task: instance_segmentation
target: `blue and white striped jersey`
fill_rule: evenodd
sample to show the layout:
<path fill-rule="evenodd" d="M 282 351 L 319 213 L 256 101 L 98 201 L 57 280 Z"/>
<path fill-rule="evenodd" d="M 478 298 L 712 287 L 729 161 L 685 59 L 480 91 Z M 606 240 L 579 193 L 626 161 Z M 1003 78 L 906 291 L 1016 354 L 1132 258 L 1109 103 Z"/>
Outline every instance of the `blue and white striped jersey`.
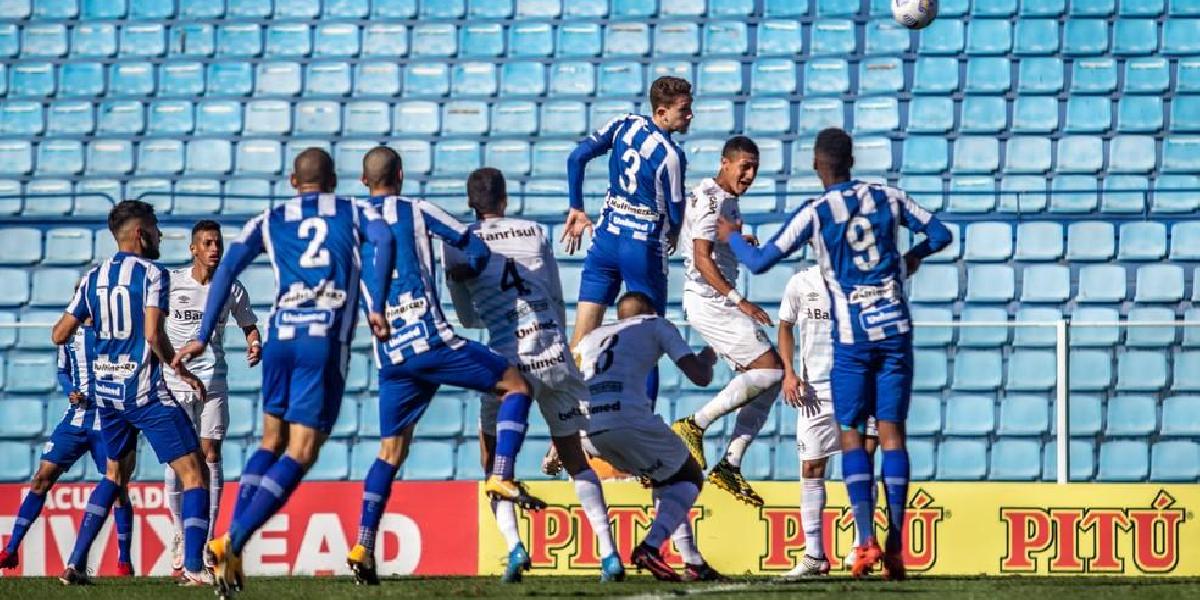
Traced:
<path fill-rule="evenodd" d="M 609 188 L 604 208 L 596 228 L 597 233 L 607 233 L 644 241 L 664 243 L 668 235 L 677 233 L 683 219 L 685 198 L 684 187 L 686 160 L 683 150 L 646 115 L 627 114 L 615 118 L 580 142 L 568 160 L 569 199 L 572 208 L 583 210 L 583 189 L 584 171 L 587 163 L 609 151 Z"/>
<path fill-rule="evenodd" d="M 760 249 L 752 247 L 738 236 L 730 236 L 729 242 L 737 257 L 755 273 L 764 272 L 784 257 L 795 252 L 811 240 L 819 266 L 832 302 L 835 339 L 843 344 L 880 340 L 910 331 L 911 326 L 903 286 L 906 274 L 904 261 L 897 244 L 901 224 L 915 233 L 925 233 L 927 237 L 908 252 L 921 259 L 950 244 L 952 234 L 939 220 L 897 188 L 853 180 L 828 187 L 824 195 L 805 204 L 793 214 L 780 231 Z"/>
<path fill-rule="evenodd" d="M 119 252 L 84 275 L 66 311 L 81 322 L 91 319 L 95 337 L 94 353 L 91 357 L 91 397 L 96 405 L 122 409 L 127 405 L 141 405 L 170 398 L 162 378 L 161 365 L 147 342 L 145 327 L 147 308 L 167 309 L 169 294 L 168 272 L 149 260 L 124 252 Z"/>
<path fill-rule="evenodd" d="M 87 354 L 93 349 L 95 342 L 95 334 L 89 326 L 80 325 L 70 342 L 58 347 L 58 377 L 61 390 L 65 396 L 77 391 L 84 394 L 86 400 L 80 405 L 68 405 L 63 418 L 73 426 L 86 429 L 100 430 L 99 420 L 95 418 L 95 406 L 91 399 L 90 389 L 91 375 L 91 362 Z"/>
<path fill-rule="evenodd" d="M 449 246 L 462 249 L 469 258 L 466 262 L 474 273 L 478 273 L 488 261 L 490 253 L 486 245 L 463 224 L 432 203 L 399 196 L 371 197 L 370 204 L 378 209 L 391 231 L 395 242 L 394 272 L 384 295 L 384 314 L 391 326 L 391 338 L 385 342 L 376 342 L 376 360 L 380 367 L 398 364 L 413 356 L 444 345 L 457 349 L 465 342 L 455 334 L 442 311 L 437 290 L 437 278 L 431 237 L 437 237 Z"/>
<path fill-rule="evenodd" d="M 376 210 L 367 203 L 332 194 L 310 193 L 295 197 L 264 212 L 247 223 L 237 241 L 232 244 L 213 277 L 197 339 L 206 344 L 210 341 L 236 278 L 259 254 L 266 251 L 275 273 L 276 287 L 267 336 L 269 342 L 316 338 L 344 344 L 351 340 L 356 322 L 362 263 L 360 249 L 365 241 L 391 248 L 391 236 Z M 390 261 L 383 265 L 375 261 L 372 276 L 383 278 L 390 269 Z"/>

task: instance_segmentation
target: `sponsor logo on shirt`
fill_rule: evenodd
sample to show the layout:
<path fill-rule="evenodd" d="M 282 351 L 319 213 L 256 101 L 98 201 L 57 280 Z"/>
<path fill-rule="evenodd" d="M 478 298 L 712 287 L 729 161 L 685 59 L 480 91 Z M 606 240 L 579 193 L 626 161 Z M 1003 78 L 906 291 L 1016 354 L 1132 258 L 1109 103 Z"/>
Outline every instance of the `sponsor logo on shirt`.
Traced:
<path fill-rule="evenodd" d="M 525 303 L 519 304 L 518 307 L 508 312 L 506 316 L 509 321 L 514 321 L 528 315 L 549 310 L 549 301 L 532 301 Z"/>
<path fill-rule="evenodd" d="M 413 342 L 426 337 L 426 331 L 424 322 L 418 322 L 406 326 L 395 331 L 390 339 L 385 346 L 389 351 L 403 347 Z"/>
<path fill-rule="evenodd" d="M 489 231 L 483 231 L 477 232 L 482 241 L 487 242 L 502 240 L 506 240 L 512 238 L 537 237 L 539 230 L 538 225 L 533 225 L 527 228 L 518 228 Z"/>
<path fill-rule="evenodd" d="M 889 280 L 882 285 L 876 286 L 855 286 L 849 297 L 849 302 L 856 304 L 871 304 L 879 300 L 894 300 L 898 298 L 899 294 L 899 287 L 894 280 Z"/>
<path fill-rule="evenodd" d="M 388 305 L 385 310 L 385 317 L 389 322 L 398 320 L 402 320 L 406 322 L 413 322 L 418 320 L 427 313 L 428 304 L 425 298 L 418 298 L 399 305 Z"/>
<path fill-rule="evenodd" d="M 608 381 L 589 385 L 589 391 L 593 396 L 608 393 L 621 393 L 624 389 L 623 383 L 619 381 Z"/>
<path fill-rule="evenodd" d="M 316 288 L 308 288 L 302 284 L 296 283 L 285 293 L 280 297 L 278 304 L 282 307 L 297 307 L 314 301 L 320 306 L 330 308 L 339 308 L 345 304 L 346 292 L 328 287 L 322 284 Z"/>
<path fill-rule="evenodd" d="M 284 309 L 276 313 L 276 324 L 279 326 L 288 326 L 331 325 L 333 321 L 333 315 L 331 311 L 327 309 Z"/>
<path fill-rule="evenodd" d="M 591 415 L 613 412 L 618 412 L 622 409 L 620 400 L 609 403 L 601 404 L 592 403 L 588 408 L 588 413 Z"/>
<path fill-rule="evenodd" d="M 649 223 L 641 222 L 618 215 L 611 218 L 611 223 L 615 226 L 620 227 L 624 227 L 638 231 L 648 233 L 653 225 Z"/>
<path fill-rule="evenodd" d="M 831 315 L 830 311 L 817 308 L 808 308 L 806 311 L 806 318 L 813 320 L 831 320 Z"/>
<path fill-rule="evenodd" d="M 530 372 L 544 369 L 561 364 L 566 364 L 566 356 L 564 352 L 559 355 L 541 359 L 530 360 L 526 362 L 524 361 L 519 364 L 519 369 L 523 372 Z"/>
<path fill-rule="evenodd" d="M 633 216 L 637 218 L 657 220 L 660 215 L 655 207 L 652 207 L 634 204 L 624 199 L 609 196 L 608 201 L 608 207 L 615 212 Z"/>
<path fill-rule="evenodd" d="M 188 322 L 197 322 L 203 320 L 203 310 L 185 309 L 183 310 L 175 309 L 172 314 L 172 320 Z M 181 302 L 187 302 L 187 299 L 181 299 Z"/>
<path fill-rule="evenodd" d="M 519 340 L 521 340 L 540 331 L 553 330 L 557 330 L 557 323 L 552 320 L 537 322 L 525 327 L 518 328 L 514 336 Z"/>
<path fill-rule="evenodd" d="M 92 361 L 92 367 L 97 377 L 103 377 L 124 379 L 134 374 L 138 369 L 140 365 L 136 362 L 127 359 L 123 361 L 115 362 L 103 357 L 98 357 Z"/>

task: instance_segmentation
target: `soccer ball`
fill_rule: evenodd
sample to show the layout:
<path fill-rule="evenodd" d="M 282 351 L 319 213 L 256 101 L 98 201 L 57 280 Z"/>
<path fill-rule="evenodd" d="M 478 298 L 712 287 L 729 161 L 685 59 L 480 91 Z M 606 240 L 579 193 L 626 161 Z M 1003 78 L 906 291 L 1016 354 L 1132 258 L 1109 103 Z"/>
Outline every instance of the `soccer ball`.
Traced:
<path fill-rule="evenodd" d="M 900 24 L 910 29 L 918 30 L 927 27 L 936 17 L 938 13 L 938 0 L 892 0 L 892 11 L 894 19 Z"/>

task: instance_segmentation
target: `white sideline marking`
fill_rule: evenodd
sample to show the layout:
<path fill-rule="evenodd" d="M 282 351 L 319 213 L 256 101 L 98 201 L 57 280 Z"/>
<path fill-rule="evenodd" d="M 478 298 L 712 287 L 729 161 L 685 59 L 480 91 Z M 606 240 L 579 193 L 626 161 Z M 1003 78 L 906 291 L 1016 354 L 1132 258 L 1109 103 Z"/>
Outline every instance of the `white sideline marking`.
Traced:
<path fill-rule="evenodd" d="M 656 600 L 687 596 L 744 591 L 759 587 L 759 584 L 751 583 L 732 583 L 728 584 L 721 584 L 703 588 L 678 590 L 656 594 L 641 594 L 622 597 L 636 600 Z"/>

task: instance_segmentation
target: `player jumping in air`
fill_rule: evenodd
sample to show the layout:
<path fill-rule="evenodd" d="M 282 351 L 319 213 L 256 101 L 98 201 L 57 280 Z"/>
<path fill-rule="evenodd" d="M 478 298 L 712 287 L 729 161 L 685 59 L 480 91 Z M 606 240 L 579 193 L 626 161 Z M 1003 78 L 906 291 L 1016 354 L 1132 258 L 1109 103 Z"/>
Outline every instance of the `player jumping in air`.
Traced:
<path fill-rule="evenodd" d="M 107 455 L 94 403 L 90 398 L 90 354 L 94 351 L 95 335 L 88 320 L 76 329 L 70 343 L 58 347 L 58 380 L 63 393 L 68 397 L 69 405 L 46 445 L 37 471 L 34 475 L 18 510 L 10 538 L 0 553 L 0 569 L 14 569 L 19 566 L 19 548 L 28 530 L 40 514 L 49 491 L 61 475 L 67 471 L 86 453 L 90 453 L 99 473 L 107 471 Z M 127 495 L 123 491 L 115 501 L 113 511 L 118 543 L 118 573 L 123 576 L 134 575 L 131 553 L 133 511 Z M 77 571 L 83 572 L 83 563 Z"/>
<path fill-rule="evenodd" d="M 514 478 L 516 457 L 523 442 L 531 406 L 530 387 L 518 369 L 485 345 L 457 336 L 443 314 L 437 291 L 431 236 L 442 240 L 445 252 L 461 252 L 461 263 L 446 275 L 454 279 L 474 277 L 489 263 L 489 248 L 464 225 L 431 203 L 398 196 L 403 175 L 400 156 L 392 149 L 381 145 L 364 155 L 362 181 L 371 191 L 371 204 L 381 212 L 395 239 L 395 272 L 378 295 L 381 303 L 371 305 L 384 313 L 393 333 L 376 344 L 375 353 L 379 367 L 381 444 L 379 455 L 370 468 L 364 482 L 364 500 L 357 543 L 346 557 L 358 583 L 379 584 L 375 566 L 375 536 L 390 494 L 395 474 L 406 457 L 415 426 L 442 384 L 502 395 L 497 418 L 496 458 L 483 490 L 490 498 L 538 510 L 546 505 Z"/>
<path fill-rule="evenodd" d="M 706 467 L 703 443 L 704 432 L 715 421 L 736 410 L 737 414 L 735 428 L 725 455 L 709 474 L 708 481 L 755 507 L 764 502 L 741 473 L 740 465 L 747 448 L 764 425 L 779 394 L 783 373 L 781 360 L 761 327 L 772 325 L 767 312 L 737 292 L 738 264 L 727 243 L 717 241 L 716 226 L 718 218 L 739 219 L 738 198 L 753 184 L 759 165 L 759 148 L 748 137 L 736 136 L 724 144 L 718 176 L 703 180 L 689 196 L 681 238 L 686 272 L 682 305 L 688 322 L 704 339 L 738 374 L 716 396 L 693 415 L 677 420 L 672 427 L 685 442 L 701 466 Z"/>
<path fill-rule="evenodd" d="M 805 555 L 793 569 L 783 576 L 788 579 L 827 575 L 831 567 L 824 546 L 822 515 L 826 500 L 824 479 L 828 457 L 841 451 L 838 427 L 835 421 L 830 386 L 830 374 L 833 352 L 831 304 L 819 266 L 811 265 L 799 270 L 788 282 L 780 305 L 778 337 L 784 367 L 783 392 L 786 402 L 797 409 L 796 445 L 801 465 L 801 520 L 805 538 Z M 872 464 L 878 436 L 874 418 L 869 418 L 866 425 L 864 447 Z M 799 330 L 800 362 L 795 366 L 796 330 Z M 858 537 L 855 546 L 864 546 L 868 540 Z"/>
<path fill-rule="evenodd" d="M 106 474 L 90 495 L 75 547 L 60 580 L 66 585 L 87 584 L 86 563 L 90 547 L 115 500 L 123 495 L 132 470 L 139 432 L 144 435 L 161 463 L 170 464 L 183 488 L 182 509 L 184 525 L 184 572 L 181 585 L 205 585 L 210 581 L 201 558 L 208 529 L 209 499 L 198 438 L 184 410 L 173 399 L 163 379 L 162 368 L 176 357 L 163 327 L 169 296 L 169 274 L 151 261 L 158 259 L 161 236 L 152 205 L 139 201 L 125 201 L 116 205 L 108 215 L 108 224 L 120 251 L 86 273 L 66 310 L 52 330 L 52 341 L 59 346 L 69 342 L 82 324 L 90 320 L 96 343 L 89 353 L 91 373 L 90 397 L 95 404 L 107 457 Z M 183 367 L 176 367 L 176 375 L 202 402 L 206 394 L 202 382 Z"/>
<path fill-rule="evenodd" d="M 332 194 L 337 181 L 332 158 L 320 148 L 309 148 L 296 156 L 291 182 L 298 195 L 250 220 L 213 276 L 199 332 L 177 353 L 175 365 L 200 357 L 214 338 L 219 318 L 230 297 L 235 279 L 260 253 L 267 252 L 275 271 L 278 286 L 263 354 L 263 443 L 245 465 L 229 532 L 209 543 L 219 595 L 226 598 L 243 585 L 240 554 L 254 532 L 281 509 L 317 456 L 340 411 L 360 289 L 360 248 L 366 240 L 380 249 L 367 275 L 375 290 L 370 306 L 382 307 L 382 290 L 391 270 L 393 235 L 371 206 Z M 367 316 L 374 336 L 386 340 L 390 331 L 382 313 L 373 311 Z"/>
<path fill-rule="evenodd" d="M 725 580 L 723 576 L 707 564 L 697 548 L 688 515 L 703 485 L 703 471 L 682 441 L 653 409 L 644 389 L 644 381 L 649 371 L 665 353 L 694 384 L 704 386 L 711 382 L 716 355 L 710 347 L 695 354 L 672 323 L 655 314 L 653 300 L 638 292 L 628 292 L 618 302 L 618 321 L 596 329 L 581 339 L 575 351 L 590 393 L 585 411 L 588 416 L 588 441 L 595 453 L 619 469 L 651 480 L 656 515 L 646 536 L 632 552 L 629 562 L 639 568 L 649 570 L 656 579 L 668 581 Z M 683 578 L 661 558 L 659 549 L 668 538 L 672 539 L 686 562 Z"/>
<path fill-rule="evenodd" d="M 609 152 L 609 191 L 583 265 L 572 348 L 585 335 L 601 324 L 606 307 L 614 302 L 624 282 L 626 291 L 640 291 L 650 298 L 657 314 L 664 314 L 668 292 L 667 259 L 674 250 L 684 211 L 684 181 L 686 166 L 684 152 L 671 138 L 672 133 L 687 133 L 692 117 L 692 91 L 690 83 L 680 78 L 665 76 L 654 81 L 650 89 L 651 116 L 628 114 L 615 118 L 581 142 L 569 157 L 567 166 L 570 206 L 562 237 L 570 255 L 578 249 L 586 232 L 592 229 L 592 223 L 584 210 L 583 195 L 584 170 L 588 162 Z M 657 369 L 653 369 L 646 383 L 652 399 L 657 395 Z"/>
<path fill-rule="evenodd" d="M 229 413 L 226 376 L 227 370 L 223 341 L 226 323 L 231 316 L 245 335 L 248 345 L 246 358 L 250 366 L 257 365 L 261 356 L 261 339 L 248 295 L 241 283 L 235 281 L 229 301 L 222 307 L 208 350 L 189 364 L 189 368 L 205 385 L 208 397 L 202 401 L 168 369 L 164 373 L 168 387 L 175 398 L 186 411 L 200 438 L 201 451 L 207 463 L 210 505 L 209 512 L 209 538 L 216 524 L 224 479 L 221 455 L 222 440 L 229 423 Z M 210 220 L 201 220 L 192 227 L 190 250 L 193 260 L 192 265 L 170 271 L 170 304 L 166 319 L 166 329 L 171 345 L 177 349 L 195 338 L 203 317 L 211 279 L 221 260 L 224 248 L 219 224 Z M 178 481 L 172 469 L 166 469 L 165 486 L 167 503 L 174 518 L 176 530 L 172 545 L 172 568 L 177 571 L 183 568 L 182 535 L 183 528 Z"/>
<path fill-rule="evenodd" d="M 843 474 L 860 537 L 868 541 L 858 549 L 851 574 L 862 578 L 882 559 L 884 577 L 899 579 L 905 576 L 901 546 L 910 464 L 905 443 L 905 424 L 912 387 L 913 357 L 910 316 L 903 289 L 904 278 L 917 270 L 921 260 L 951 243 L 951 234 L 943 224 L 899 189 L 852 179 L 852 138 L 840 128 L 823 129 L 815 141 L 814 167 L 826 190 L 824 195 L 798 209 L 771 240 L 758 249 L 741 239 L 741 221 L 720 220 L 717 235 L 728 242 L 737 258 L 755 274 L 764 272 L 811 240 L 832 302 L 834 336 L 831 387 L 835 415 L 842 428 L 841 441 Z M 863 446 L 863 432 L 871 415 L 877 419 L 883 453 L 882 468 L 889 524 L 886 553 L 880 548 L 873 535 L 873 467 Z M 896 245 L 901 225 L 927 237 L 901 257 Z"/>
<path fill-rule="evenodd" d="M 598 537 L 602 581 L 623 580 L 624 572 L 620 556 L 616 553 L 600 479 L 588 464 L 579 433 L 587 426 L 580 408 L 589 395 L 567 346 L 565 308 L 557 264 L 550 241 L 536 222 L 505 217 L 508 197 L 503 173 L 491 167 L 473 171 L 467 182 L 468 203 L 478 219 L 469 229 L 492 250 L 487 267 L 475 277 L 447 283 L 460 321 L 467 327 L 486 327 L 489 333 L 489 346 L 518 368 L 531 383 L 533 395 L 547 423 L 557 455 L 570 476 L 591 527 Z M 529 569 L 529 557 L 519 536 L 512 502 L 493 500 L 493 510 L 511 552 L 506 579 L 519 578 L 522 569 Z M 492 463 L 497 439 L 497 414 L 501 403 L 490 393 L 483 398 L 480 422 L 481 444 L 485 467 Z M 443 254 L 447 272 L 454 272 L 470 262 L 464 254 L 448 244 Z"/>

